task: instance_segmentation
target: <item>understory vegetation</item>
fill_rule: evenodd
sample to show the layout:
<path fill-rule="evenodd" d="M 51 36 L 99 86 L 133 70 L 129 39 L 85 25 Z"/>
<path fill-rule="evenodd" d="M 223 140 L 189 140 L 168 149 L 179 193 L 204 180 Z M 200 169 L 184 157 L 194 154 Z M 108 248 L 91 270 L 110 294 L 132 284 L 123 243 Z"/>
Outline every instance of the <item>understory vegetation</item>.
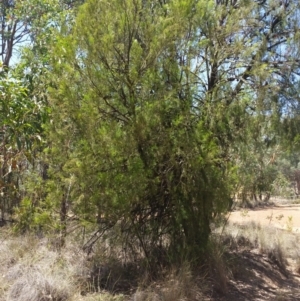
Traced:
<path fill-rule="evenodd" d="M 172 267 L 168 266 L 157 265 L 156 275 L 144 272 L 140 262 L 132 261 L 129 256 L 125 254 L 118 242 L 115 242 L 113 248 L 108 248 L 106 240 L 99 240 L 92 253 L 88 254 L 83 251 L 80 241 L 82 233 L 77 233 L 78 236 L 72 236 L 63 248 L 58 248 L 55 238 L 46 237 L 42 238 L 31 234 L 17 236 L 8 229 L 4 228 L 1 232 L 0 273 L 2 279 L 0 287 L 0 301 L 39 301 L 43 300 L 88 301 L 149 301 L 162 300 L 171 301 L 194 300 L 218 300 L 218 297 L 227 293 L 232 282 L 251 282 L 247 279 L 255 269 L 255 264 L 260 265 L 264 263 L 251 256 L 251 251 L 256 256 L 261 256 L 269 265 L 268 277 L 278 277 L 277 272 L 282 278 L 291 277 L 291 273 L 300 274 L 300 264 L 299 235 L 272 227 L 264 227 L 253 222 L 241 224 L 228 224 L 225 229 L 217 228 L 211 236 L 207 254 L 202 266 L 193 266 L 190 262 L 184 261 Z M 287 294 L 281 294 L 279 289 L 269 296 L 275 301 L 274 296 L 280 300 L 289 300 Z"/>

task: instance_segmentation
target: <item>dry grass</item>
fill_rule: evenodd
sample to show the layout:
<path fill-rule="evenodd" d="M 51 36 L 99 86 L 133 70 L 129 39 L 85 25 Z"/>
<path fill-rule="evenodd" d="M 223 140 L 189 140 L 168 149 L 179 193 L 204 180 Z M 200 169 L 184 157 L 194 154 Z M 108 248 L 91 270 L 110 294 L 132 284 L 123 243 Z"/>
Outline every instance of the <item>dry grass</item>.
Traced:
<path fill-rule="evenodd" d="M 239 248 L 256 249 L 262 254 L 266 254 L 270 260 L 278 266 L 283 273 L 286 273 L 286 268 L 289 261 L 300 263 L 300 238 L 299 234 L 269 226 L 262 226 L 258 223 L 250 222 L 249 223 L 237 224 L 228 224 L 223 233 L 224 241 L 228 244 L 231 249 Z M 295 266 L 295 271 L 300 270 L 300 264 Z"/>
<path fill-rule="evenodd" d="M 13 283 L 8 292 L 8 301 L 35 301 L 50 300 L 61 301 L 68 300 L 70 293 L 70 286 L 66 279 L 60 275 L 49 273 L 48 275 L 39 270 L 35 267 L 30 268 L 25 268 L 21 271 L 16 279 Z"/>
<path fill-rule="evenodd" d="M 297 253 L 295 248 L 299 241 L 299 237 L 292 233 L 276 228 L 272 226 L 262 226 L 258 223 L 252 222 L 247 223 L 239 224 L 228 224 L 225 228 L 224 232 L 222 233 L 223 237 L 229 239 L 230 243 L 233 248 L 238 245 L 243 245 L 246 247 L 258 248 L 261 253 L 266 253 L 279 245 L 284 253 L 286 255 L 294 257 Z"/>
<path fill-rule="evenodd" d="M 60 250 L 56 250 L 47 238 L 39 239 L 31 235 L 21 236 L 14 236 L 11 232 L 1 229 L 0 238 L 0 275 L 2 279 L 0 283 L 0 301 L 130 301 L 193 301 L 204 300 L 208 290 L 212 290 L 225 295 L 229 289 L 229 281 L 235 273 L 236 267 L 229 250 L 244 249 L 250 250 L 255 249 L 277 265 L 282 272 L 286 272 L 287 260 L 295 262 L 295 271 L 300 273 L 300 252 L 299 235 L 291 232 L 269 227 L 262 227 L 258 224 L 250 223 L 240 225 L 228 224 L 220 238 L 218 230 L 212 237 L 204 264 L 197 272 L 186 263 L 178 267 L 171 269 L 162 268 L 158 273 L 159 277 L 154 280 L 149 277 L 140 277 L 144 273 L 139 273 L 138 264 L 129 264 L 120 260 L 107 251 L 107 246 L 100 244 L 91 257 L 83 253 L 77 241 L 68 241 L 67 246 Z M 279 291 L 277 300 L 284 300 L 285 294 Z M 112 251 L 116 252 L 116 248 Z"/>
<path fill-rule="evenodd" d="M 57 301 L 63 301 L 72 300 L 73 296 L 80 293 L 88 280 L 89 272 L 85 254 L 76 245 L 71 243 L 62 250 L 55 250 L 47 239 L 39 239 L 33 235 L 15 236 L 10 231 L 2 229 L 0 239 L 0 275 L 2 279 L 0 286 L 0 301 L 44 301 L 48 300 Z"/>
<path fill-rule="evenodd" d="M 125 301 L 129 298 L 121 294 L 117 295 L 113 295 L 110 293 L 104 292 L 100 292 L 102 293 L 94 293 L 82 296 L 81 294 L 77 294 L 72 297 L 70 301 Z"/>
<path fill-rule="evenodd" d="M 215 237 L 211 237 L 210 243 L 208 247 L 207 254 L 206 266 L 208 269 L 208 274 L 211 279 L 213 283 L 214 288 L 222 294 L 226 294 L 228 291 L 228 282 L 231 275 L 230 265 L 227 261 L 225 255 L 226 250 L 227 252 L 226 246 L 224 246 L 220 240 Z"/>
<path fill-rule="evenodd" d="M 204 280 L 194 276 L 188 265 L 183 265 L 180 269 L 162 270 L 162 277 L 154 282 L 148 281 L 138 285 L 137 281 L 141 282 L 141 279 L 135 279 L 136 283 L 131 288 L 131 292 L 125 295 L 117 291 L 118 287 L 126 287 L 125 279 L 131 286 L 133 283 L 132 278 L 135 272 L 134 268 L 114 261 L 107 254 L 101 253 L 101 246 L 93 258 L 82 252 L 76 241 L 70 241 L 68 245 L 60 250 L 56 250 L 47 238 L 39 239 L 33 235 L 15 236 L 11 232 L 1 229 L 0 240 L 0 275 L 2 279 L 0 283 L 0 301 L 129 301 L 148 301 L 163 300 L 168 301 L 203 300 Z M 102 280 L 106 281 L 102 288 Z M 110 290 L 105 291 L 104 286 Z"/>
<path fill-rule="evenodd" d="M 199 277 L 195 277 L 190 268 L 188 264 L 183 264 L 180 269 L 174 269 L 169 271 L 165 271 L 165 275 L 162 280 L 152 283 L 150 286 L 146 287 L 141 286 L 134 294 L 132 298 L 133 301 L 157 301 L 161 300 L 168 301 L 197 301 L 204 300 L 204 294 L 207 290 L 204 278 Z"/>

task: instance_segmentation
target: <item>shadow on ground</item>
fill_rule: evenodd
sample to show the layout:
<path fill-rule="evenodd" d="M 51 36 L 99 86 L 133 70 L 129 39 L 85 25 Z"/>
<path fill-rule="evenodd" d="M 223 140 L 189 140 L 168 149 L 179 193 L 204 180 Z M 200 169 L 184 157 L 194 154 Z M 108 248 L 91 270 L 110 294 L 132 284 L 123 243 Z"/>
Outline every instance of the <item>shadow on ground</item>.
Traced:
<path fill-rule="evenodd" d="M 211 296 L 206 300 L 219 301 L 254 301 L 276 300 L 293 301 L 300 300 L 300 280 L 299 276 L 293 273 L 291 266 L 284 267 L 269 255 L 259 254 L 257 250 L 246 250 L 233 252 L 227 255 L 229 264 L 233 266 L 231 278 L 228 285 L 228 291 L 225 296 L 212 286 Z"/>

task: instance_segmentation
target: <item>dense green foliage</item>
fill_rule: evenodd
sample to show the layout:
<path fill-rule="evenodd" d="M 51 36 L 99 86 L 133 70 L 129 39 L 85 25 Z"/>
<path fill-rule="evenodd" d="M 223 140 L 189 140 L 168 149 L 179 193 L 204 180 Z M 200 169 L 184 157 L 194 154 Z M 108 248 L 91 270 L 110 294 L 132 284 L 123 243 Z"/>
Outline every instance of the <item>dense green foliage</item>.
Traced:
<path fill-rule="evenodd" d="M 18 106 L 21 113 L 9 119 L 12 131 L 17 134 L 14 146 L 20 149 L 20 142 L 42 137 L 43 144 L 38 146 L 35 158 L 40 172 L 28 171 L 26 194 L 17 213 L 20 229 L 37 227 L 60 229 L 63 244 L 70 220 L 76 220 L 85 226 L 90 225 L 100 233 L 115 232 L 132 254 L 142 254 L 150 261 L 166 254 L 169 261 L 185 258 L 198 259 L 206 248 L 213 219 L 230 208 L 233 197 L 238 191 L 244 198 L 267 199 L 274 190 L 274 184 L 289 176 L 276 165 L 277 159 L 286 149 L 296 155 L 298 137 L 297 124 L 298 104 L 299 4 L 292 1 L 233 1 L 181 0 L 166 1 L 118 0 L 105 1 L 89 0 L 77 9 L 75 4 L 50 1 L 34 8 L 32 14 L 43 11 L 43 18 L 29 20 L 34 42 L 24 50 L 16 72 L 23 80 L 17 91 L 26 91 L 21 101 L 30 105 Z M 39 102 L 38 116 L 34 109 Z"/>
<path fill-rule="evenodd" d="M 61 164 L 54 166 L 55 174 L 61 174 L 68 183 L 61 185 L 65 195 L 72 180 L 73 184 L 70 197 L 72 210 L 79 216 L 104 228 L 120 226 L 130 245 L 138 243 L 147 257 L 151 259 L 151 253 L 157 247 L 166 246 L 182 256 L 184 252 L 197 254 L 205 247 L 209 233 L 209 224 L 213 214 L 227 208 L 230 195 L 229 183 L 225 181 L 230 166 L 221 160 L 221 152 L 211 131 L 204 125 L 204 121 L 193 108 L 197 77 L 192 74 L 195 47 L 187 36 L 192 33 L 188 17 L 193 11 L 193 3 L 187 4 L 185 17 L 180 3 L 170 4 L 168 13 L 161 5 L 154 6 L 150 3 L 116 1 L 108 3 L 99 3 L 95 1 L 85 5 L 78 17 L 73 36 L 61 40 L 55 66 L 59 76 L 58 88 L 53 90 L 51 102 L 53 108 L 53 152 L 64 150 L 66 157 L 60 155 Z"/>

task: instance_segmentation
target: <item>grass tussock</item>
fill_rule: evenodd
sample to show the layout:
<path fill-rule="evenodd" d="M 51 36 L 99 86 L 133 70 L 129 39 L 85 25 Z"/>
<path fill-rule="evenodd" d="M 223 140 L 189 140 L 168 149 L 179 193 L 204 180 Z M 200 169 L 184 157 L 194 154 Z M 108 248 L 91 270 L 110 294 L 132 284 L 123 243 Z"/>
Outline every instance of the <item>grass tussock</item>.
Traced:
<path fill-rule="evenodd" d="M 252 222 L 239 224 L 228 224 L 223 231 L 222 235 L 224 243 L 232 250 L 240 249 L 242 248 L 250 250 L 256 249 L 261 254 L 265 254 L 271 262 L 277 265 L 283 274 L 287 274 L 287 266 L 289 261 L 300 263 L 300 239 L 299 234 L 283 230 L 270 226 L 262 226 L 258 223 Z M 298 264 L 295 269 L 300 271 L 300 264 Z"/>
<path fill-rule="evenodd" d="M 70 241 L 64 248 L 55 249 L 51 240 L 45 238 L 41 239 L 31 235 L 16 236 L 1 229 L 0 238 L 0 275 L 3 279 L 0 283 L 0 301 L 130 301 L 153 301 L 157 300 L 174 301 L 182 301 L 189 300 L 194 301 L 203 300 L 205 289 L 205 279 L 193 271 L 187 263 L 172 269 L 161 267 L 157 273 L 158 277 L 154 279 L 142 269 L 141 265 L 136 262 L 128 262 L 117 259 L 114 253 L 110 253 L 104 243 L 99 240 L 99 245 L 92 254 L 88 255 L 82 251 L 81 245 L 76 240 Z"/>
<path fill-rule="evenodd" d="M 198 301 L 203 300 L 205 291 L 206 291 L 205 282 L 204 278 L 195 275 L 188 264 L 183 264 L 179 270 L 178 268 L 168 271 L 164 271 L 164 277 L 160 280 L 153 283 L 149 287 L 142 286 L 133 294 L 132 299 L 134 301 L 157 301 L 161 300 L 168 301 Z"/>
<path fill-rule="evenodd" d="M 61 301 L 68 300 L 70 293 L 69 289 L 71 289 L 69 285 L 62 276 L 55 274 L 51 274 L 46 275 L 35 267 L 31 267 L 23 270 L 14 282 L 8 292 L 8 301 L 44 301 L 48 300 Z"/>
<path fill-rule="evenodd" d="M 32 235 L 16 236 L 9 232 L 1 229 L 0 242 L 0 301 L 156 301 L 199 301 L 212 292 L 223 295 L 228 293 L 231 281 L 241 276 L 245 279 L 247 272 L 252 272 L 242 268 L 241 256 L 235 257 L 236 251 L 241 252 L 241 250 L 252 251 L 259 253 L 271 263 L 276 265 L 283 274 L 287 272 L 288 260 L 294 260 L 296 272 L 300 273 L 300 243 L 298 234 L 269 227 L 262 227 L 258 224 L 250 223 L 241 225 L 229 224 L 220 232 L 217 228 L 211 238 L 204 261 L 201 266 L 197 268 L 191 264 L 185 263 L 172 268 L 163 265 L 159 267 L 154 276 L 143 266 L 143 262 L 132 260 L 127 252 L 124 257 L 122 247 L 117 245 L 112 248 L 108 242 L 100 240 L 89 255 L 82 251 L 82 247 L 76 238 L 72 241 L 70 237 L 65 248 L 55 249 L 50 239 L 44 238 L 38 238 Z"/>
<path fill-rule="evenodd" d="M 2 229 L 0 240 L 0 275 L 3 279 L 0 283 L 0 301 L 44 301 L 48 300 L 59 301 L 64 301 L 69 300 L 76 292 L 81 290 L 81 286 L 88 277 L 88 269 L 86 265 L 85 255 L 78 247 L 70 245 L 60 252 L 52 248 L 47 239 L 39 239 L 32 235 L 16 236 L 9 232 Z"/>
<path fill-rule="evenodd" d="M 250 248 L 256 248 L 262 253 L 267 253 L 272 249 L 280 247 L 282 250 L 284 256 L 297 257 L 298 253 L 297 250 L 298 250 L 297 246 L 299 242 L 299 238 L 298 235 L 279 229 L 272 226 L 262 226 L 258 223 L 252 222 L 247 223 L 239 224 L 228 224 L 224 229 L 222 233 L 223 239 L 226 243 L 232 249 L 239 247 Z"/>
<path fill-rule="evenodd" d="M 230 265 L 225 256 L 226 250 L 226 246 L 218 239 L 212 236 L 210 243 L 208 247 L 205 266 L 206 266 L 208 275 L 212 282 L 215 290 L 223 294 L 227 294 L 228 290 L 228 283 L 231 276 L 231 272 Z"/>

